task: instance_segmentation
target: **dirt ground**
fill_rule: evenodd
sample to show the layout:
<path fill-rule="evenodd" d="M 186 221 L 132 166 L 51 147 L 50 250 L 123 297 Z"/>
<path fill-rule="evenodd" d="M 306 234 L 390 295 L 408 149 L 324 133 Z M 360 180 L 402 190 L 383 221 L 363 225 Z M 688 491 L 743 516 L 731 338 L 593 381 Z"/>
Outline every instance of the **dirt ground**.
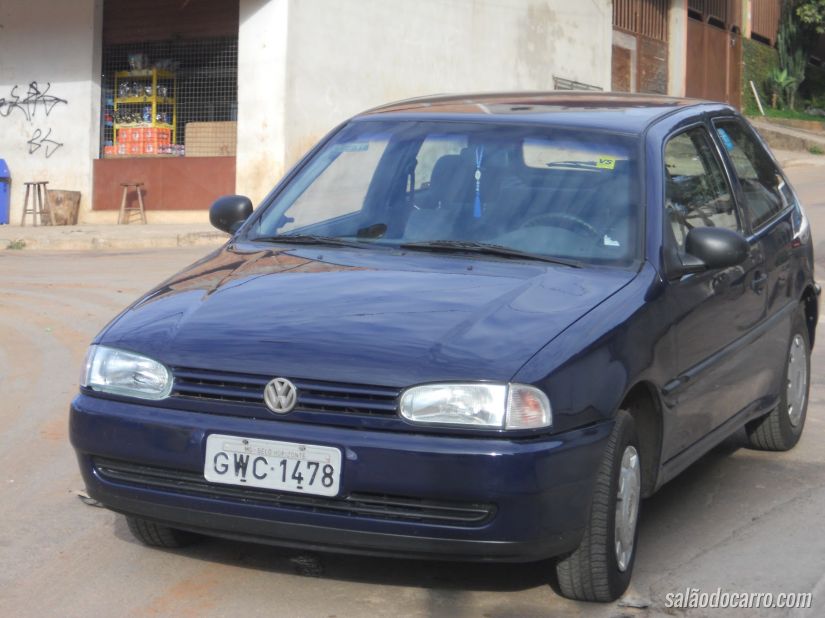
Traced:
<path fill-rule="evenodd" d="M 204 248 L 123 252 L 0 252 L 0 616 L 302 616 L 338 618 L 354 616 L 587 616 L 656 615 L 664 611 L 665 595 L 691 587 L 732 592 L 814 592 L 814 609 L 800 615 L 821 616 L 825 607 L 825 535 L 821 531 L 825 502 L 825 345 L 814 350 L 812 391 L 805 434 L 797 448 L 782 455 L 741 449 L 741 436 L 732 437 L 643 504 L 638 557 L 632 587 L 622 603 L 605 606 L 572 603 L 557 596 L 544 584 L 549 564 L 486 566 L 301 554 L 297 551 L 215 540 L 179 552 L 145 549 L 130 537 L 122 516 L 84 504 L 77 496 L 83 487 L 67 437 L 67 411 L 88 341 L 107 321 L 142 292 L 206 252 Z M 825 238 L 825 166 L 802 166 L 789 170 L 813 220 L 815 238 Z M 704 610 L 694 615 L 727 615 L 723 610 Z"/>

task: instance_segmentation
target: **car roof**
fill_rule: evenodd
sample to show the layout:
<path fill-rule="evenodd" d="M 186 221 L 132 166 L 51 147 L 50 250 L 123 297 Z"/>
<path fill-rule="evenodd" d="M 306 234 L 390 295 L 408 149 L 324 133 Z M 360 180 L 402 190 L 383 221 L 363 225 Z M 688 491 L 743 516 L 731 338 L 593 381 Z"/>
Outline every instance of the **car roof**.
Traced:
<path fill-rule="evenodd" d="M 429 120 L 481 120 L 505 122 L 524 122 L 563 126 L 609 130 L 627 133 L 641 133 L 647 126 L 664 117 L 687 108 L 697 107 L 696 112 L 713 109 L 733 109 L 723 104 L 700 100 L 659 95 L 580 91 L 485 93 L 440 95 L 410 99 L 376 107 L 359 114 L 355 119 L 374 119 L 378 117 Z"/>

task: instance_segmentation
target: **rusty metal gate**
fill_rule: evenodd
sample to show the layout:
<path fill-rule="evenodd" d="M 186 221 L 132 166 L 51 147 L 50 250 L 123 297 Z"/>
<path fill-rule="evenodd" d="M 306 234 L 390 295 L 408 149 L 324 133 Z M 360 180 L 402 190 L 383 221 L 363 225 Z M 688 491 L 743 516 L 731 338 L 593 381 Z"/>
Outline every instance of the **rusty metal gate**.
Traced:
<path fill-rule="evenodd" d="M 690 0 L 688 6 L 687 45 L 686 96 L 721 101 L 740 107 L 741 101 L 742 50 L 741 29 L 741 3 L 734 0 Z"/>
<path fill-rule="evenodd" d="M 667 92 L 668 76 L 668 10 L 669 0 L 614 0 L 613 7 L 612 90 L 617 91 L 658 93 L 663 94 Z"/>

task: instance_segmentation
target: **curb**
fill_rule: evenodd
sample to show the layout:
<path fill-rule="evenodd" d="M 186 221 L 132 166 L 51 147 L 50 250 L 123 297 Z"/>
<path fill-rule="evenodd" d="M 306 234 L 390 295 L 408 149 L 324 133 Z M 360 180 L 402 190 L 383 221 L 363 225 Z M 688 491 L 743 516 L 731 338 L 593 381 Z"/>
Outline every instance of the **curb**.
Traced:
<path fill-rule="evenodd" d="M 773 149 L 803 152 L 810 152 L 811 148 L 825 149 L 825 134 L 819 134 L 814 132 L 792 128 L 761 119 L 751 119 L 751 124 L 769 145 Z"/>
<path fill-rule="evenodd" d="M 0 227 L 0 250 L 45 250 L 78 251 L 138 249 L 161 248 L 206 247 L 219 247 L 227 241 L 228 235 L 218 232 L 198 232 L 152 237 L 109 238 L 101 236 L 77 237 L 28 237 L 24 235 L 9 237 Z"/>
<path fill-rule="evenodd" d="M 821 155 L 811 155 L 806 158 L 790 158 L 779 161 L 782 168 L 797 166 L 821 166 L 825 165 L 825 156 Z"/>

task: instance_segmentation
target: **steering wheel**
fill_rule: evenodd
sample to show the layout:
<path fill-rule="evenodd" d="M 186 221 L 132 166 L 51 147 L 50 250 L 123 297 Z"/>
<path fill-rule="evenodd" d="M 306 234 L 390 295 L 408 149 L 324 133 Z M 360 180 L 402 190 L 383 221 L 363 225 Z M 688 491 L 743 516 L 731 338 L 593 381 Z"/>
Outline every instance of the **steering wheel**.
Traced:
<path fill-rule="evenodd" d="M 591 238 L 596 242 L 602 241 L 603 236 L 596 228 L 586 221 L 574 215 L 566 213 L 545 213 L 534 217 L 526 222 L 523 227 L 533 227 L 545 222 L 560 223 L 563 225 L 556 225 L 574 232 L 578 231 Z"/>

